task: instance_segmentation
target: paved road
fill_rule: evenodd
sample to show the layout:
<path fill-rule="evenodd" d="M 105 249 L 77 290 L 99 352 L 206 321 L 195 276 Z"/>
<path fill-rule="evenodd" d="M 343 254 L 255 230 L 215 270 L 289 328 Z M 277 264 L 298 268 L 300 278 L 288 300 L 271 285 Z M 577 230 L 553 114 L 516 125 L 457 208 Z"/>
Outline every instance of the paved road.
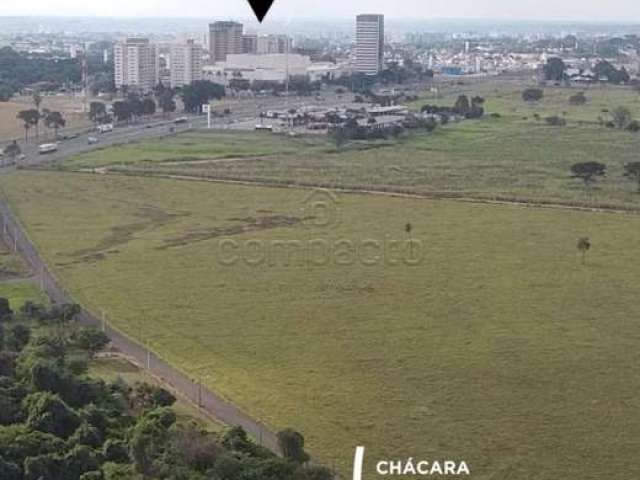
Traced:
<path fill-rule="evenodd" d="M 126 143 L 146 138 L 167 136 L 172 134 L 171 129 L 176 133 L 193 128 L 201 128 L 206 126 L 206 118 L 193 116 L 187 123 L 176 124 L 172 121 L 166 121 L 136 124 L 117 127 L 111 132 L 100 134 L 96 132 L 86 132 L 79 134 L 76 138 L 60 141 L 56 152 L 42 155 L 38 153 L 38 144 L 30 142 L 20 145 L 26 158 L 19 163 L 25 166 L 32 166 L 50 161 L 63 159 L 70 156 L 108 146 Z M 98 144 L 89 145 L 89 137 L 94 137 L 98 139 Z"/>
<path fill-rule="evenodd" d="M 207 117 L 203 115 L 190 115 L 187 122 L 177 124 L 172 120 L 153 120 L 115 128 L 112 132 L 101 134 L 87 130 L 81 131 L 76 138 L 61 141 L 57 152 L 43 155 L 38 154 L 38 144 L 49 143 L 43 139 L 38 142 L 20 142 L 21 148 L 26 157 L 20 164 L 27 166 L 32 166 L 51 161 L 64 159 L 69 156 L 109 146 L 150 138 L 167 136 L 193 128 L 200 129 L 207 127 Z M 225 99 L 212 105 L 214 111 L 222 113 L 227 108 L 232 112 L 222 117 L 212 117 L 212 127 L 216 129 L 253 130 L 259 121 L 259 113 L 271 110 L 287 110 L 293 108 L 307 107 L 312 105 L 329 108 L 353 105 L 351 94 L 339 95 L 326 93 L 318 97 L 276 97 L 233 99 Z M 97 144 L 89 145 L 88 140 L 90 136 L 100 140 Z"/>

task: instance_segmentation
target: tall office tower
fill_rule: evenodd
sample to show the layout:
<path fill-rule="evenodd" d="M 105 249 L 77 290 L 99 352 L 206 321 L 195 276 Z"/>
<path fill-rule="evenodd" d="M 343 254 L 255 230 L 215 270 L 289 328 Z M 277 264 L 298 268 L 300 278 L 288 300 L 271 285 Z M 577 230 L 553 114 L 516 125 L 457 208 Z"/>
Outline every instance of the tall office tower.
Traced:
<path fill-rule="evenodd" d="M 225 61 L 228 54 L 241 54 L 243 51 L 243 25 L 237 22 L 225 21 L 218 21 L 209 25 L 209 46 L 211 62 Z"/>
<path fill-rule="evenodd" d="M 286 35 L 275 35 L 264 35 L 257 38 L 257 54 L 284 54 L 291 50 L 291 39 Z"/>
<path fill-rule="evenodd" d="M 156 46 L 150 43 L 148 38 L 127 38 L 125 41 L 116 43 L 114 47 L 114 56 L 115 86 L 119 89 L 124 87 L 136 89 L 142 92 L 147 92 L 152 90 L 158 83 L 158 66 Z"/>
<path fill-rule="evenodd" d="M 192 40 L 189 40 L 185 43 L 171 45 L 170 62 L 170 78 L 171 87 L 181 87 L 192 83 L 203 78 L 203 49 Z"/>
<path fill-rule="evenodd" d="M 243 44 L 242 53 L 247 54 L 256 54 L 258 46 L 258 34 L 244 34 L 242 37 Z"/>
<path fill-rule="evenodd" d="M 383 65 L 384 43 L 384 16 L 376 14 L 363 14 L 357 16 L 356 35 L 355 71 L 369 75 L 377 75 L 381 70 Z"/>

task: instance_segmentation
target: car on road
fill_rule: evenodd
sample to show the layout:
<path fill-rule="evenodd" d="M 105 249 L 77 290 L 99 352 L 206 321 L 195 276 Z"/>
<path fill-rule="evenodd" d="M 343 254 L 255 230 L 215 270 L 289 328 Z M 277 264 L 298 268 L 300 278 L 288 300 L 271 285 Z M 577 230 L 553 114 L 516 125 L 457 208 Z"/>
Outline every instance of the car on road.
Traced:
<path fill-rule="evenodd" d="M 88 136 L 88 145 L 93 145 L 98 143 L 99 141 L 99 139 L 95 137 L 90 136 L 89 138 Z"/>
<path fill-rule="evenodd" d="M 179 117 L 174 120 L 174 123 L 177 124 L 187 123 L 188 121 L 188 117 Z"/>
<path fill-rule="evenodd" d="M 58 149 L 58 144 L 56 143 L 50 143 L 46 144 L 43 144 L 39 145 L 38 149 L 38 153 L 42 155 L 42 154 L 46 154 L 56 152 Z"/>
<path fill-rule="evenodd" d="M 114 130 L 114 125 L 112 124 L 102 124 L 104 125 L 99 125 L 97 128 L 98 133 L 102 134 L 110 132 Z"/>

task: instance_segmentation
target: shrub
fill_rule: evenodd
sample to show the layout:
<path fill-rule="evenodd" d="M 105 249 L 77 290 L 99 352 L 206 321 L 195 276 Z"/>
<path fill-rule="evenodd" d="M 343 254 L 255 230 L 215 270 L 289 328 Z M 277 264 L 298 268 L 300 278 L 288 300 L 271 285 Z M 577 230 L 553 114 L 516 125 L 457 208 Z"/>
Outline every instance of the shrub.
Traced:
<path fill-rule="evenodd" d="M 569 97 L 569 103 L 576 106 L 580 105 L 584 105 L 587 101 L 587 99 L 583 91 Z"/>
<path fill-rule="evenodd" d="M 544 94 L 543 90 L 538 88 L 528 88 L 522 92 L 522 97 L 524 101 L 529 102 L 535 102 L 540 100 L 543 98 Z"/>
<path fill-rule="evenodd" d="M 640 131 L 640 122 L 636 121 L 638 120 L 633 120 L 627 125 L 626 129 L 627 131 L 636 132 Z"/>
<path fill-rule="evenodd" d="M 550 116 L 545 118 L 545 121 L 548 125 L 553 126 L 565 126 L 567 122 L 566 121 L 565 119 L 558 116 Z"/>

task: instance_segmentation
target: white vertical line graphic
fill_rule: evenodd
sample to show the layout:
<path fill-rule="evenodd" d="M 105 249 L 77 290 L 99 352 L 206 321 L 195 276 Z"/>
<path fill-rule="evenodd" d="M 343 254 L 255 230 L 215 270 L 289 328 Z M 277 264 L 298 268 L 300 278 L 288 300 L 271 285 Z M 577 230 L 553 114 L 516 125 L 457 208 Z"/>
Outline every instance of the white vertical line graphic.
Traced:
<path fill-rule="evenodd" d="M 364 457 L 365 447 L 361 446 L 357 446 L 355 452 L 353 472 L 353 480 L 361 480 L 362 478 L 363 461 Z"/>

